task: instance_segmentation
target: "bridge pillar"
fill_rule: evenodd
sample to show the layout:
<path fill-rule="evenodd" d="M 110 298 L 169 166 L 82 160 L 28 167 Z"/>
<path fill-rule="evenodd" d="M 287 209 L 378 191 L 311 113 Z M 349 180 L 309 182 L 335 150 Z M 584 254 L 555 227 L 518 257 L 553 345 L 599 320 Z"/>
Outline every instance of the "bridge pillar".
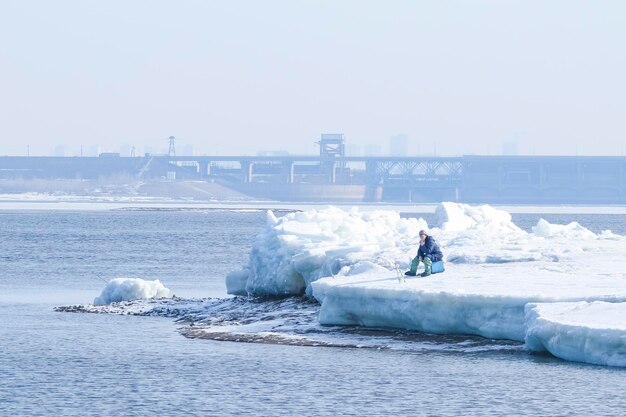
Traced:
<path fill-rule="evenodd" d="M 204 179 L 210 176 L 210 165 L 209 161 L 198 161 L 199 167 L 199 175 L 201 179 Z"/>
<path fill-rule="evenodd" d="M 377 173 L 378 165 L 377 161 L 372 161 L 368 160 L 365 164 L 366 165 L 365 174 L 365 194 L 363 200 L 367 202 L 373 202 L 380 201 L 381 196 L 380 195 L 379 179 L 377 177 Z"/>
<path fill-rule="evenodd" d="M 253 163 L 250 161 L 240 161 L 241 167 L 241 171 L 244 183 L 248 183 L 252 182 L 253 172 Z"/>
<path fill-rule="evenodd" d="M 332 162 L 328 162 L 328 167 L 329 181 L 331 184 L 335 184 L 336 180 L 336 162 L 334 161 L 330 161 Z"/>
<path fill-rule="evenodd" d="M 284 161 L 282 167 L 283 174 L 283 178 L 285 178 L 286 182 L 290 184 L 294 183 L 294 171 L 295 163 L 292 161 Z"/>

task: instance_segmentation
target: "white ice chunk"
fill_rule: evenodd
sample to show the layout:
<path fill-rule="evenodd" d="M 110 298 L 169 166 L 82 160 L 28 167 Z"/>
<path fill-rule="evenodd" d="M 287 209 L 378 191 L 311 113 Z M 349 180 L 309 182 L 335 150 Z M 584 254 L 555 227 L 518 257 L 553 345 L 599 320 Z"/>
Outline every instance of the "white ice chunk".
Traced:
<path fill-rule="evenodd" d="M 472 206 L 465 204 L 447 202 L 443 202 L 434 210 L 438 220 L 438 225 L 441 230 L 446 231 L 486 230 L 497 231 L 505 230 L 511 232 L 520 233 L 523 231 L 511 221 L 511 216 L 508 212 L 496 209 L 488 205 L 478 206 Z"/>
<path fill-rule="evenodd" d="M 548 238 L 554 237 L 558 237 L 570 239 L 594 239 L 598 237 L 595 234 L 578 223 L 577 222 L 573 222 L 566 225 L 559 225 L 551 224 L 542 218 L 538 221 L 537 225 L 532 227 L 532 230 L 535 235 Z"/>
<path fill-rule="evenodd" d="M 230 294 L 243 296 L 247 295 L 246 289 L 246 285 L 249 275 L 249 271 L 246 269 L 238 271 L 233 271 L 227 274 L 226 281 L 227 292 Z"/>
<path fill-rule="evenodd" d="M 546 350 L 558 357 L 567 360 L 603 365 L 626 367 L 626 303 L 588 302 L 571 303 L 529 304 L 526 307 L 526 347 L 531 350 L 540 351 Z"/>
<path fill-rule="evenodd" d="M 109 304 L 113 302 L 128 301 L 138 299 L 163 298 L 170 296 L 170 290 L 163 285 L 159 280 L 145 280 L 137 278 L 114 278 L 104 288 L 99 296 L 94 299 L 94 305 L 102 305 Z"/>
<path fill-rule="evenodd" d="M 267 224 L 271 226 L 275 225 L 278 223 L 278 219 L 277 218 L 271 210 L 268 210 L 266 213 Z"/>
<path fill-rule="evenodd" d="M 255 239 L 248 264 L 244 267 L 248 271 L 247 278 L 243 274 L 229 275 L 227 279 L 228 293 L 240 295 L 244 293 L 260 296 L 276 296 L 310 294 L 310 284 L 319 278 L 336 274 L 362 261 L 372 261 L 389 270 L 399 265 L 406 268 L 410 259 L 416 254 L 419 230 L 428 227 L 424 219 L 404 219 L 396 212 L 383 210 L 362 212 L 355 208 L 345 211 L 335 207 L 328 207 L 324 209 L 290 213 L 277 219 L 270 210 L 267 215 L 266 227 Z M 245 288 L 242 292 L 242 284 L 245 277 Z"/>

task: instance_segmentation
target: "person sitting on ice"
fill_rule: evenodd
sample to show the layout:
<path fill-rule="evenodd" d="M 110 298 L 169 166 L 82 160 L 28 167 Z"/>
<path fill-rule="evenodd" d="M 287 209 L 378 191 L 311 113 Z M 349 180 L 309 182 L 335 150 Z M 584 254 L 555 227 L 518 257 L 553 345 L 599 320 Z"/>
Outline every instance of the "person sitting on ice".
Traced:
<path fill-rule="evenodd" d="M 424 277 L 431 275 L 431 271 L 432 263 L 442 260 L 443 254 L 438 245 L 433 237 L 428 235 L 425 230 L 420 230 L 419 235 L 420 243 L 416 257 L 411 262 L 410 270 L 404 273 L 409 276 L 415 276 L 420 262 L 424 263 L 425 271 L 419 276 Z"/>

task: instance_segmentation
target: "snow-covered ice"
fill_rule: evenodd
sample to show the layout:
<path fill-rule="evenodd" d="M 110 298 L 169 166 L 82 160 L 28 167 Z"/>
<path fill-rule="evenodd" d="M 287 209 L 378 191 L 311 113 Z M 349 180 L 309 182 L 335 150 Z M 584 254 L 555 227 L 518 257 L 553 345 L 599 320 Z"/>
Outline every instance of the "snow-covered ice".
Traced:
<path fill-rule="evenodd" d="M 546 350 L 558 357 L 568 360 L 595 364 L 626 367 L 626 303 L 610 303 L 597 301 L 593 302 L 557 303 L 539 304 L 531 303 L 526 306 L 526 347 L 531 350 L 538 351 Z"/>
<path fill-rule="evenodd" d="M 170 296 L 170 290 L 163 285 L 159 280 L 145 280 L 137 278 L 116 278 L 109 281 L 99 296 L 94 299 L 94 305 L 106 305 L 114 302 L 127 301 L 139 299 L 162 298 Z"/>
<path fill-rule="evenodd" d="M 486 337 L 524 341 L 528 327 L 525 309 L 529 303 L 584 302 L 604 301 L 616 304 L 626 301 L 626 278 L 623 254 L 626 249 L 626 239 L 607 230 L 596 234 L 577 223 L 556 226 L 541 219 L 529 234 L 512 223 L 510 213 L 487 206 L 472 206 L 454 203 L 443 203 L 435 209 L 437 222 L 430 227 L 423 219 L 401 218 L 398 212 L 381 210 L 362 212 L 355 208 L 347 211 L 332 207 L 288 214 L 278 218 L 269 210 L 265 230 L 256 237 L 247 266 L 227 276 L 227 287 L 230 294 L 265 296 L 308 294 L 321 302 L 319 321 L 324 324 L 378 326 L 444 333 L 474 334 Z M 417 251 L 419 229 L 428 229 L 441 245 L 447 272 L 426 278 L 412 277 L 405 279 L 402 274 Z M 621 314 L 621 324 L 626 318 Z"/>
<path fill-rule="evenodd" d="M 510 278 L 515 276 L 515 267 L 508 264 L 503 266 L 449 266 L 444 274 L 423 278 L 411 278 L 400 284 L 397 278 L 384 273 L 361 274 L 356 281 L 351 277 L 325 278 L 313 283 L 313 294 L 322 304 L 319 319 L 322 324 L 360 325 L 379 327 L 396 327 L 440 333 L 472 334 L 490 338 L 524 341 L 526 327 L 524 308 L 529 302 L 550 302 L 584 300 L 626 301 L 626 283 L 623 279 L 619 289 L 608 279 L 603 279 L 594 286 L 589 286 L 589 279 L 582 275 L 567 277 L 551 271 L 541 271 L 536 275 L 529 275 L 517 280 Z"/>

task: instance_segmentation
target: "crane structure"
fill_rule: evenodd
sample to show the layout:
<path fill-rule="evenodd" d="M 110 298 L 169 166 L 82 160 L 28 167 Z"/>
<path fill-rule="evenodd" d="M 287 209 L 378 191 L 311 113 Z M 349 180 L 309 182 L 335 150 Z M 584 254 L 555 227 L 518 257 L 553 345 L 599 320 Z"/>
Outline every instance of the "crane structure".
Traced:
<path fill-rule="evenodd" d="M 168 139 L 169 141 L 169 145 L 168 156 L 176 156 L 175 145 L 175 138 L 174 136 L 170 136 Z"/>

